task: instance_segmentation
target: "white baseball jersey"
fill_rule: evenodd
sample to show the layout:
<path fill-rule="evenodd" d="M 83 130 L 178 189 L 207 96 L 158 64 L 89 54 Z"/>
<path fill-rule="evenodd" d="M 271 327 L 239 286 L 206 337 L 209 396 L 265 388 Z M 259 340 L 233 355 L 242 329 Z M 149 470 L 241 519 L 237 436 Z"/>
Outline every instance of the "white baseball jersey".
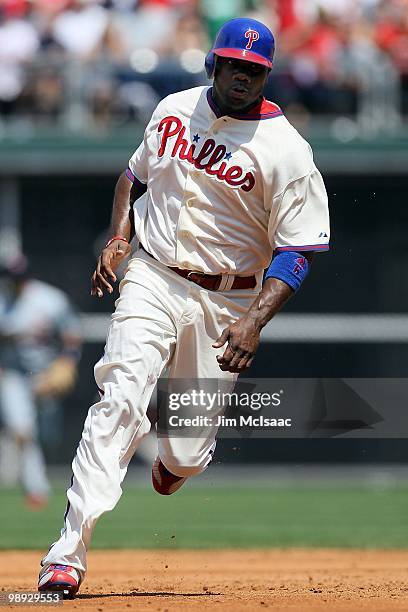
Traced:
<path fill-rule="evenodd" d="M 211 273 L 250 275 L 270 265 L 273 250 L 327 250 L 329 238 L 329 218 L 326 192 L 322 178 L 314 163 L 310 146 L 286 119 L 278 106 L 265 100 L 248 114 L 221 116 L 213 100 L 210 87 L 198 87 L 170 95 L 159 103 L 146 129 L 144 140 L 129 161 L 128 179 L 147 184 L 147 192 L 135 203 L 134 212 L 136 234 L 144 248 L 164 264 Z"/>

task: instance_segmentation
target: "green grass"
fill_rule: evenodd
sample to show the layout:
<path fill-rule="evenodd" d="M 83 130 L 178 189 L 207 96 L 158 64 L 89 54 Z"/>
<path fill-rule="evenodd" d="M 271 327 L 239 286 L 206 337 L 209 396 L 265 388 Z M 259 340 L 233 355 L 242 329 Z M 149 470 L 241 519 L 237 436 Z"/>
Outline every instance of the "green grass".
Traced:
<path fill-rule="evenodd" d="M 185 488 L 172 497 L 161 497 L 152 491 L 144 488 L 126 488 L 116 509 L 99 520 L 93 540 L 93 548 L 187 548 L 308 547 L 327 547 L 408 548 L 408 487 L 396 487 L 381 490 L 347 486 L 338 487 L 318 485 L 297 487 L 281 485 L 270 488 L 254 486 L 250 488 Z M 62 525 L 62 517 L 65 506 L 65 492 L 60 490 L 55 493 L 48 508 L 40 512 L 30 512 L 25 509 L 21 492 L 14 490 L 0 490 L 0 549 L 46 549 L 56 538 Z"/>

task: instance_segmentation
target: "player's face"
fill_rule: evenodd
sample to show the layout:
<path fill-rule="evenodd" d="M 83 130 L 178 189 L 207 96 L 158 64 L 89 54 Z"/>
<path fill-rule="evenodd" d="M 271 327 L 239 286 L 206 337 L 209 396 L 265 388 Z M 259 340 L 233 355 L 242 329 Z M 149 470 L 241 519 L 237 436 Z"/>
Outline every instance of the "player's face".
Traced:
<path fill-rule="evenodd" d="M 236 59 L 228 58 L 218 57 L 216 61 L 216 68 L 214 82 L 214 86 L 216 101 L 224 108 L 235 110 L 242 110 L 250 106 L 262 97 L 262 93 L 265 85 L 269 70 L 262 65 Z"/>

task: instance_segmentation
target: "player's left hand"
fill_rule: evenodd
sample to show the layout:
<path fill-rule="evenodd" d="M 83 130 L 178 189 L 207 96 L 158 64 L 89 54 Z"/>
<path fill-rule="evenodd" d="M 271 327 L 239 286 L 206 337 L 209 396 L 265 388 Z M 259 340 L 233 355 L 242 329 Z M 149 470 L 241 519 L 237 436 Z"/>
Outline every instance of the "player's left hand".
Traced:
<path fill-rule="evenodd" d="M 260 341 L 260 330 L 253 320 L 244 316 L 226 328 L 212 346 L 215 348 L 221 348 L 228 340 L 228 345 L 222 356 L 218 355 L 216 358 L 221 370 L 233 373 L 240 373 L 251 366 Z"/>

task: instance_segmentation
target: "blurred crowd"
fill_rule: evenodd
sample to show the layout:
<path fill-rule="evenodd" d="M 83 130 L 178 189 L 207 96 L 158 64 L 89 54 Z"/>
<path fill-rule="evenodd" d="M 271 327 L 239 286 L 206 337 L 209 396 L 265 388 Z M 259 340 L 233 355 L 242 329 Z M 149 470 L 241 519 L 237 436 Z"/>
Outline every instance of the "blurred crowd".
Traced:
<path fill-rule="evenodd" d="M 62 118 L 80 128 L 86 116 L 86 125 L 101 129 L 133 119 L 147 120 L 158 100 L 170 92 L 207 82 L 203 68 L 204 57 L 219 27 L 231 17 L 249 15 L 266 23 L 275 34 L 277 42 L 276 64 L 267 95 L 286 107 L 296 107 L 310 113 L 355 113 L 359 95 L 376 74 L 385 75 L 384 88 L 390 87 L 387 79 L 391 73 L 401 88 L 401 104 L 405 111 L 407 106 L 408 44 L 408 0 L 238 0 L 0 0 L 0 118 L 4 121 L 17 116 L 48 122 Z"/>

